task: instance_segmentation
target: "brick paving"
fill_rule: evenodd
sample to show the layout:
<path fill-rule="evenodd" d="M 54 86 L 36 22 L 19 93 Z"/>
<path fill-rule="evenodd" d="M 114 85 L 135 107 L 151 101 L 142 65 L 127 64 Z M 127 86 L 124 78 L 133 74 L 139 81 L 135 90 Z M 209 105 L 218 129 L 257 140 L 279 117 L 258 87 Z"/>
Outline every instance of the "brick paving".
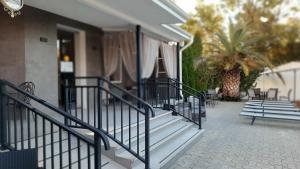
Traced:
<path fill-rule="evenodd" d="M 243 107 L 243 103 L 220 102 L 213 108 L 208 108 L 208 119 L 204 124 L 205 132 L 202 138 L 192 147 L 183 154 L 181 158 L 178 159 L 170 169 L 300 169 L 300 122 L 294 121 L 290 121 L 263 119 L 257 119 L 253 126 L 250 125 L 251 119 L 246 117 L 240 117 L 239 113 Z"/>

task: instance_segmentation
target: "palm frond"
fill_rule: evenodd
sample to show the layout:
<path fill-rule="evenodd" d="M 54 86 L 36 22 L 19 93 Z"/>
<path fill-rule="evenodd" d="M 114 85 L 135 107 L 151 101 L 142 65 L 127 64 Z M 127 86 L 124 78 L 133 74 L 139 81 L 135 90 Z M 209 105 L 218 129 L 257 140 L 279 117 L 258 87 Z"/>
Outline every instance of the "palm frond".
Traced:
<path fill-rule="evenodd" d="M 231 55 L 233 53 L 231 44 L 230 43 L 230 42 L 225 34 L 217 33 L 217 37 L 218 37 L 221 43 L 224 47 L 226 49 L 227 53 Z"/>

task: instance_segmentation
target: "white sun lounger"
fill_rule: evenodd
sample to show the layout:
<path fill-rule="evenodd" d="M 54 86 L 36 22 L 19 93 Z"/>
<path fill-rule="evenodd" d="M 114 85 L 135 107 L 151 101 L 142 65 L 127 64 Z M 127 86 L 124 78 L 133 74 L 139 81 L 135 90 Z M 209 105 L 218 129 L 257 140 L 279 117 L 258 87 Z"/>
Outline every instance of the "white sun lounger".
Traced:
<path fill-rule="evenodd" d="M 290 120 L 300 120 L 300 109 L 291 104 L 291 105 L 282 104 L 274 102 L 274 104 L 266 104 L 261 102 L 261 104 L 258 104 L 254 102 L 247 102 L 244 107 L 241 113 L 239 114 L 242 116 L 248 116 L 252 117 L 252 120 L 251 125 L 253 125 L 256 119 L 256 117 L 267 118 L 279 119 Z"/>
<path fill-rule="evenodd" d="M 252 105 L 245 105 L 244 108 L 255 109 L 259 109 L 272 110 L 276 110 L 289 111 L 293 111 L 300 112 L 300 109 L 293 106 L 292 107 L 288 107 L 274 106 L 268 106 Z"/>

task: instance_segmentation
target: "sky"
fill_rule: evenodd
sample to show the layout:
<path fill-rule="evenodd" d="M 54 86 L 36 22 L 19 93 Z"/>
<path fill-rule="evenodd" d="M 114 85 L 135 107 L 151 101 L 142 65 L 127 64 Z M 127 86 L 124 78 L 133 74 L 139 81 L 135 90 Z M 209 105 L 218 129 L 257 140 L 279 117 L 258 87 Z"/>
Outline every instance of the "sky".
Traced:
<path fill-rule="evenodd" d="M 197 3 L 197 0 L 175 0 L 175 1 L 179 7 L 180 7 L 184 10 L 189 13 L 193 13 L 195 12 L 195 8 Z"/>
<path fill-rule="evenodd" d="M 177 4 L 179 6 L 188 13 L 193 13 L 195 12 L 195 8 L 197 3 L 197 0 L 175 0 L 175 1 Z M 203 2 L 205 2 L 207 4 L 216 4 L 221 2 L 221 0 L 203 0 Z"/>

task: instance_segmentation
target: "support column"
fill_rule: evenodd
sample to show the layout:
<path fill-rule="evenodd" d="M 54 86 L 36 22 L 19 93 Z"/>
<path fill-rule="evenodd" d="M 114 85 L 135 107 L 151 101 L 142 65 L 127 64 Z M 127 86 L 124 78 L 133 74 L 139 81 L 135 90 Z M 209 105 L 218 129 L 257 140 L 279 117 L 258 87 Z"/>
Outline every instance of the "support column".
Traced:
<path fill-rule="evenodd" d="M 5 92 L 5 88 L 3 84 L 3 83 L 0 82 L 0 150 L 4 150 L 6 145 L 7 133 L 7 127 L 6 129 L 7 124 L 7 120 L 6 115 L 8 115 L 8 113 L 4 111 L 7 110 L 7 97 L 6 97 L 2 94 Z"/>
<path fill-rule="evenodd" d="M 180 86 L 181 88 L 180 83 L 181 80 L 180 77 L 181 72 L 179 71 L 181 71 L 180 68 L 180 63 L 181 65 L 180 60 L 180 47 L 181 49 L 180 44 L 181 43 L 177 42 L 176 51 L 176 55 L 177 63 L 176 67 L 177 75 L 177 85 L 176 83 L 177 87 L 177 93 L 176 91 L 177 95 L 177 99 L 179 100 L 180 96 Z"/>
<path fill-rule="evenodd" d="M 137 86 L 137 96 L 140 98 L 142 98 L 142 91 L 141 74 L 141 27 L 142 26 L 138 25 L 136 27 L 136 76 L 137 80 L 136 78 Z"/>
<path fill-rule="evenodd" d="M 177 69 L 177 79 L 179 83 L 180 81 L 180 63 L 181 65 L 180 60 L 180 47 L 181 49 L 180 44 L 178 41 L 177 44 L 176 51 L 177 65 L 176 65 L 177 67 L 176 71 Z"/>

